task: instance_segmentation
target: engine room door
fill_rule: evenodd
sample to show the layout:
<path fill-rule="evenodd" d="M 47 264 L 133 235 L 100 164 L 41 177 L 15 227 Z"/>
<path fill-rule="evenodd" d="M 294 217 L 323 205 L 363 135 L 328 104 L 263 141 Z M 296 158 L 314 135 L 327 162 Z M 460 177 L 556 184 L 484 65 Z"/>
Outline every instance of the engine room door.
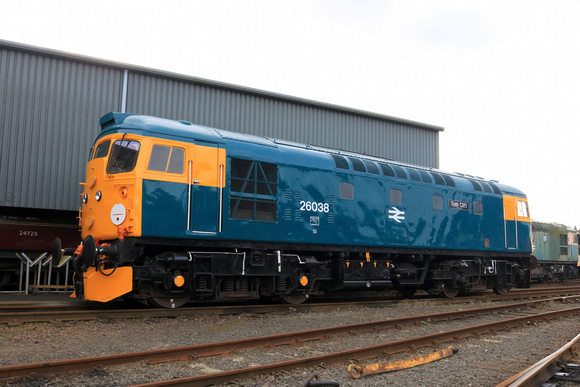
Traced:
<path fill-rule="evenodd" d="M 222 186 L 225 170 L 224 165 L 220 163 L 220 149 L 218 144 L 209 144 L 205 143 L 202 145 L 196 143 L 188 154 L 189 197 L 188 198 L 188 231 L 199 233 L 216 233 L 221 231 L 222 193 L 223 193 Z"/>

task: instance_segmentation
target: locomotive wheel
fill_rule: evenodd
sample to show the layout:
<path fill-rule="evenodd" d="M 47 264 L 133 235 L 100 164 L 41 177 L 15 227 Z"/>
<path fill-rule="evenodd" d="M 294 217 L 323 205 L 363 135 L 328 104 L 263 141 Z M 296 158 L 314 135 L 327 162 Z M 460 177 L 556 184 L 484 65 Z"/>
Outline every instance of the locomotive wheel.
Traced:
<path fill-rule="evenodd" d="M 510 289 L 509 287 L 495 287 L 494 286 L 493 291 L 496 295 L 503 295 L 507 294 Z"/>
<path fill-rule="evenodd" d="M 459 289 L 451 289 L 441 292 L 441 294 L 446 298 L 455 298 L 459 293 Z"/>
<path fill-rule="evenodd" d="M 148 299 L 150 304 L 157 307 L 171 309 L 178 308 L 186 304 L 190 299 L 189 297 L 172 297 L 174 298 L 168 297 L 153 297 Z"/>
<path fill-rule="evenodd" d="M 289 295 L 281 295 L 280 298 L 284 303 L 290 304 L 294 304 L 294 305 L 303 303 L 304 302 L 309 298 L 309 294 L 291 294 Z"/>
<path fill-rule="evenodd" d="M 9 282 L 13 275 L 12 273 L 8 272 L 0 272 L 0 289 Z"/>
<path fill-rule="evenodd" d="M 402 287 L 398 289 L 399 293 L 405 298 L 410 298 L 416 293 L 417 289 L 418 288 L 410 287 Z"/>

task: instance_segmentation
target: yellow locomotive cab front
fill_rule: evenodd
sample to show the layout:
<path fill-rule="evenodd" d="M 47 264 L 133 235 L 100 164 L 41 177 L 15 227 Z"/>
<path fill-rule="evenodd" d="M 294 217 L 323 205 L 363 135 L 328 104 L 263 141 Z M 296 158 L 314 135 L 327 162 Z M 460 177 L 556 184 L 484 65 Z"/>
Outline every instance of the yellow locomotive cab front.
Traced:
<path fill-rule="evenodd" d="M 86 181 L 79 184 L 84 187 L 82 195 L 82 206 L 79 212 L 79 222 L 83 244 L 77 248 L 77 256 L 73 262 L 75 274 L 75 293 L 71 296 L 83 299 L 106 302 L 133 291 L 133 269 L 128 266 L 118 266 L 117 260 L 113 265 L 111 258 L 118 255 L 118 249 L 126 236 L 139 236 L 141 232 L 139 218 L 141 210 L 139 169 L 138 158 L 141 147 L 140 137 L 134 138 L 121 133 L 101 138 L 96 145 L 87 166 Z"/>
<path fill-rule="evenodd" d="M 133 236 L 140 236 L 140 223 L 135 220 L 139 218 L 141 209 L 140 200 L 140 179 L 138 179 L 138 169 L 137 160 L 141 146 L 140 142 L 136 139 L 127 139 L 119 134 L 105 138 L 97 145 L 92 158 L 87 165 L 86 183 L 79 183 L 85 187 L 82 195 L 82 207 L 80 217 L 81 235 L 83 239 L 90 235 L 100 241 L 111 241 L 126 235 Z"/>

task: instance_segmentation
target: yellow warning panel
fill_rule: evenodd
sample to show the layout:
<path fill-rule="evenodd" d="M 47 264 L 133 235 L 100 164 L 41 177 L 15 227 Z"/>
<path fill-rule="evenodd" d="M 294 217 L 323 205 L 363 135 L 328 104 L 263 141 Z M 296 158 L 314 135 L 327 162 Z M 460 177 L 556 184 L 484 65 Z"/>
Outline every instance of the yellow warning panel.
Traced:
<path fill-rule="evenodd" d="M 103 269 L 103 274 L 93 267 L 83 274 L 84 290 L 84 299 L 93 301 L 106 302 L 121 296 L 132 291 L 133 275 L 131 267 L 119 267 L 115 269 Z"/>

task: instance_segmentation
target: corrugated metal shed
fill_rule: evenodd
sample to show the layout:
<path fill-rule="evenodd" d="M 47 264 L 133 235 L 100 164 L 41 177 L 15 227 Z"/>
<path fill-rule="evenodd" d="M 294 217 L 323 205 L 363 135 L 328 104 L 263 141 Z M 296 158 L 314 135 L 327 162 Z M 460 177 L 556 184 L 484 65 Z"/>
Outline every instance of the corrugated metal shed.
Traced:
<path fill-rule="evenodd" d="M 94 120 L 105 111 L 118 109 L 123 71 L 71 60 L 0 48 L 0 206 L 73 210 L 78 204 L 78 182 L 82 179 L 88 152 L 99 129 Z"/>
<path fill-rule="evenodd" d="M 352 151 L 435 168 L 439 165 L 439 133 L 443 128 L 436 126 L 299 98 L 172 73 L 14 43 L 0 40 L 0 206 L 69 210 L 78 209 L 78 182 L 83 180 L 87 153 L 99 131 L 98 120 L 104 114 L 111 111 L 124 111 L 173 119 L 183 119 L 198 124 L 303 143 Z"/>

